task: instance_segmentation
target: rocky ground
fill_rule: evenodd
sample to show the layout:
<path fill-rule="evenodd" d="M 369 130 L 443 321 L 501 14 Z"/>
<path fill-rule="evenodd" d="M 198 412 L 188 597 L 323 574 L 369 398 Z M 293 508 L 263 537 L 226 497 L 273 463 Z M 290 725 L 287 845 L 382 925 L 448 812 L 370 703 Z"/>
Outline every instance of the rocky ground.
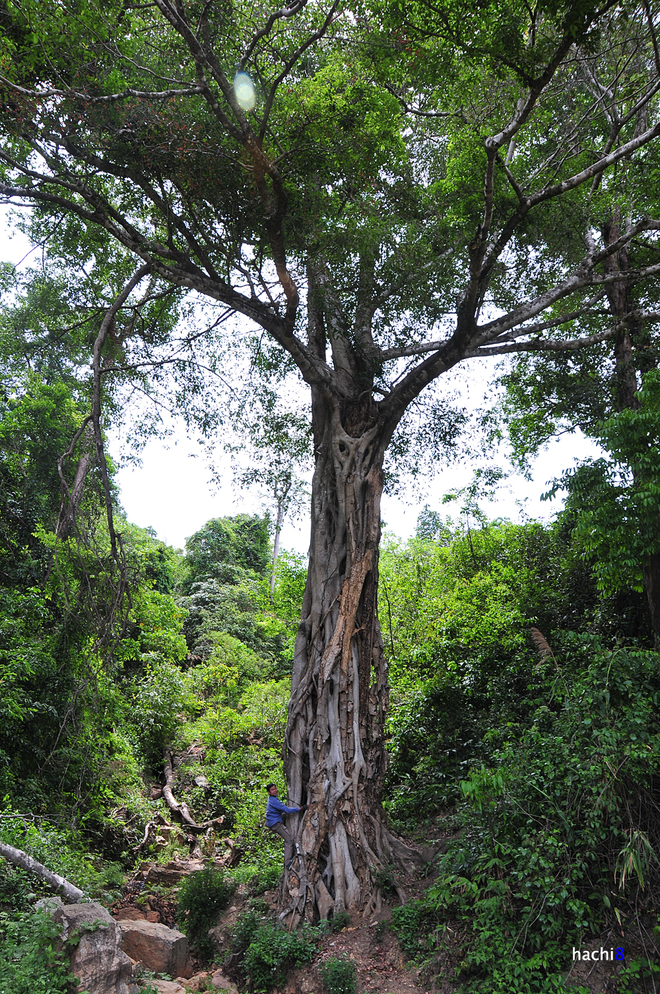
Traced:
<path fill-rule="evenodd" d="M 430 994 L 432 988 L 405 959 L 390 925 L 392 907 L 385 903 L 380 913 L 367 920 L 355 918 L 340 931 L 328 933 L 320 939 L 317 956 L 312 964 L 290 971 L 286 984 L 273 994 L 320 994 L 325 990 L 321 975 L 323 964 L 333 957 L 348 958 L 355 964 L 357 976 L 357 994 Z M 176 928 L 176 901 L 173 888 L 189 873 L 201 868 L 201 860 L 181 860 L 162 865 L 145 862 L 110 911 L 117 922 L 146 921 Z M 224 960 L 223 949 L 232 926 L 249 905 L 249 897 L 244 888 L 239 888 L 231 905 L 219 920 L 214 931 L 218 947 L 218 958 L 210 968 L 192 959 L 194 974 L 188 978 L 179 977 L 172 981 L 149 980 L 163 994 L 181 994 L 222 988 L 236 994 L 236 978 L 227 977 L 222 970 Z M 409 897 L 418 896 L 430 883 L 433 875 L 429 874 L 412 884 Z M 261 896 L 272 911 L 276 909 L 276 891 L 270 891 Z"/>

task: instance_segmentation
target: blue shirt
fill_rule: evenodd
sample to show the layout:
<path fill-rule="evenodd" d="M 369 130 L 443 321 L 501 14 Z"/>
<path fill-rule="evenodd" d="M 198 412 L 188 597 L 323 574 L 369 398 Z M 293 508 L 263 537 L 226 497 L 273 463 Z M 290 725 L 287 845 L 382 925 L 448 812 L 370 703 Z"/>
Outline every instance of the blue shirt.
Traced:
<path fill-rule="evenodd" d="M 271 827 L 282 820 L 282 814 L 296 812 L 299 807 L 287 807 L 274 795 L 268 795 L 266 815 L 266 823 L 267 827 Z"/>

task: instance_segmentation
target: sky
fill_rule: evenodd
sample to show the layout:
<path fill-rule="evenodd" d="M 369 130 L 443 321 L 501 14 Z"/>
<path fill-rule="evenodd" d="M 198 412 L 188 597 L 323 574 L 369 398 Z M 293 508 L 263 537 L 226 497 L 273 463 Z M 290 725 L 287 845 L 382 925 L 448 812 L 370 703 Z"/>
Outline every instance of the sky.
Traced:
<path fill-rule="evenodd" d="M 152 526 L 162 540 L 182 549 L 186 539 L 211 518 L 242 513 L 261 513 L 262 506 L 257 495 L 235 489 L 230 465 L 220 463 L 221 488 L 210 482 L 211 474 L 202 449 L 181 432 L 166 444 L 156 440 L 149 442 L 144 450 L 141 467 L 125 466 L 118 473 L 121 501 L 129 519 L 142 527 Z M 539 498 L 548 488 L 548 483 L 579 459 L 596 454 L 595 445 L 579 434 L 564 436 L 551 444 L 534 462 L 531 481 L 516 473 L 505 481 L 496 500 L 479 505 L 489 518 L 504 517 L 516 522 L 529 519 L 547 520 L 561 508 L 561 497 L 544 503 Z M 382 519 L 388 531 L 405 540 L 414 534 L 418 515 L 425 504 L 444 515 L 456 517 L 458 508 L 455 504 L 442 505 L 442 495 L 465 485 L 472 479 L 473 465 L 452 465 L 439 469 L 421 496 L 410 491 L 407 499 L 384 495 L 382 505 Z M 282 547 L 302 553 L 308 552 L 310 518 L 306 515 L 293 522 L 287 522 L 282 533 Z"/>
<path fill-rule="evenodd" d="M 160 539 L 173 546 L 183 549 L 186 539 L 211 518 L 245 513 L 261 513 L 263 509 L 258 494 L 237 490 L 229 462 L 218 461 L 214 475 L 208 465 L 206 454 L 195 440 L 187 438 L 183 426 L 166 440 L 153 439 L 144 447 L 139 465 L 122 460 L 121 438 L 110 434 L 109 451 L 120 467 L 116 479 L 120 489 L 120 500 L 129 520 L 140 526 L 153 528 Z M 580 459 L 598 453 L 594 444 L 577 433 L 552 442 L 535 460 L 529 481 L 518 474 L 512 474 L 491 503 L 481 502 L 481 508 L 489 518 L 504 517 L 514 521 L 531 519 L 548 520 L 560 509 L 561 497 L 547 503 L 539 500 L 551 481 Z M 474 465 L 455 463 L 447 466 L 440 465 L 422 494 L 410 489 L 405 497 L 383 495 L 382 518 L 387 531 L 405 540 L 414 534 L 418 515 L 425 504 L 444 515 L 457 516 L 458 504 L 442 505 L 442 495 L 466 485 L 472 478 Z M 0 259 L 25 266 L 34 260 L 28 241 L 19 232 L 9 237 L 5 212 L 0 218 Z M 482 366 L 476 376 L 473 368 L 457 375 L 452 383 L 468 406 L 475 406 L 488 388 L 489 372 Z M 309 541 L 309 516 L 305 514 L 294 521 L 286 521 L 282 536 L 282 547 L 306 554 Z M 220 485 L 211 479 L 220 477 Z"/>

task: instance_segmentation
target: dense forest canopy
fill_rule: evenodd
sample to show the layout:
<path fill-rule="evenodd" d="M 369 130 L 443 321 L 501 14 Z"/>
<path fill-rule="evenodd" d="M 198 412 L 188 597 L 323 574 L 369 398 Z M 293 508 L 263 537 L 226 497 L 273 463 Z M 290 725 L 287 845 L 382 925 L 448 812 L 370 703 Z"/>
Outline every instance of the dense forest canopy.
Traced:
<path fill-rule="evenodd" d="M 306 426 L 314 454 L 310 559 L 293 662 L 284 758 L 289 798 L 308 807 L 295 832 L 304 857 L 302 876 L 283 878 L 279 901 L 292 920 L 377 907 L 379 877 L 387 865 L 408 866 L 415 854 L 389 829 L 381 804 L 386 774 L 385 727 L 390 682 L 377 609 L 381 506 L 386 454 L 414 468 L 425 444 L 433 456 L 454 444 L 464 417 L 433 392 L 435 382 L 461 362 L 504 355 L 554 357 L 542 371 L 564 370 L 555 415 L 589 413 L 626 478 L 598 500 L 590 550 L 622 507 L 638 542 L 632 553 L 626 530 L 616 536 L 644 583 L 656 637 L 660 632 L 660 534 L 648 506 L 656 497 L 654 369 L 658 260 L 657 172 L 660 74 L 655 10 L 651 4 L 570 2 L 424 3 L 295 3 L 286 8 L 222 3 L 70 3 L 44 10 L 42 3 L 6 1 L 2 9 L 0 194 L 6 203 L 33 206 L 25 227 L 49 246 L 61 270 L 80 252 L 87 262 L 78 300 L 81 323 L 62 321 L 71 368 L 86 347 L 92 371 L 73 398 L 67 448 L 61 438 L 56 463 L 64 497 L 44 548 L 50 548 L 63 593 L 61 637 L 77 666 L 118 666 L 117 647 L 139 610 L 167 610 L 133 591 L 150 552 L 115 525 L 112 474 L 104 449 L 103 415 L 116 401 L 112 384 L 131 383 L 145 390 L 167 365 L 182 376 L 187 352 L 202 338 L 208 351 L 238 333 L 231 316 L 241 315 L 256 401 L 264 410 L 281 380 L 293 370 L 308 388 L 312 411 Z M 257 544 L 232 578 L 207 570 L 210 551 L 240 547 L 219 528 L 206 531 L 191 551 L 198 575 L 182 583 L 200 653 L 225 651 L 213 625 L 227 587 L 248 587 L 266 561 Z M 511 378 L 509 415 L 524 442 L 543 433 L 527 411 L 526 362 Z M 577 389 L 582 353 L 609 373 L 604 402 L 589 406 Z M 256 652 L 264 634 L 245 620 L 229 636 Z M 70 603 L 81 604 L 86 625 L 72 627 Z M 204 299 L 212 320 L 204 326 L 194 305 Z M 85 534 L 95 537 L 87 546 L 70 541 Z M 194 378 L 187 397 L 204 392 Z M 102 497 L 103 523 L 91 494 Z"/>

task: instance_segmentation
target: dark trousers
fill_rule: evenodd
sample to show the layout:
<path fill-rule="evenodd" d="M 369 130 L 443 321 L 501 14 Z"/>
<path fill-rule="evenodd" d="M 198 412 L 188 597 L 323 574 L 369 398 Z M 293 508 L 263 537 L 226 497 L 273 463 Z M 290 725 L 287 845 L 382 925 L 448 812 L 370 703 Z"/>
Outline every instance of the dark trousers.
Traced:
<path fill-rule="evenodd" d="M 295 850 L 293 837 L 282 821 L 280 821 L 272 826 L 269 826 L 269 830 L 279 835 L 284 841 L 284 863 L 286 867 L 293 858 Z"/>

